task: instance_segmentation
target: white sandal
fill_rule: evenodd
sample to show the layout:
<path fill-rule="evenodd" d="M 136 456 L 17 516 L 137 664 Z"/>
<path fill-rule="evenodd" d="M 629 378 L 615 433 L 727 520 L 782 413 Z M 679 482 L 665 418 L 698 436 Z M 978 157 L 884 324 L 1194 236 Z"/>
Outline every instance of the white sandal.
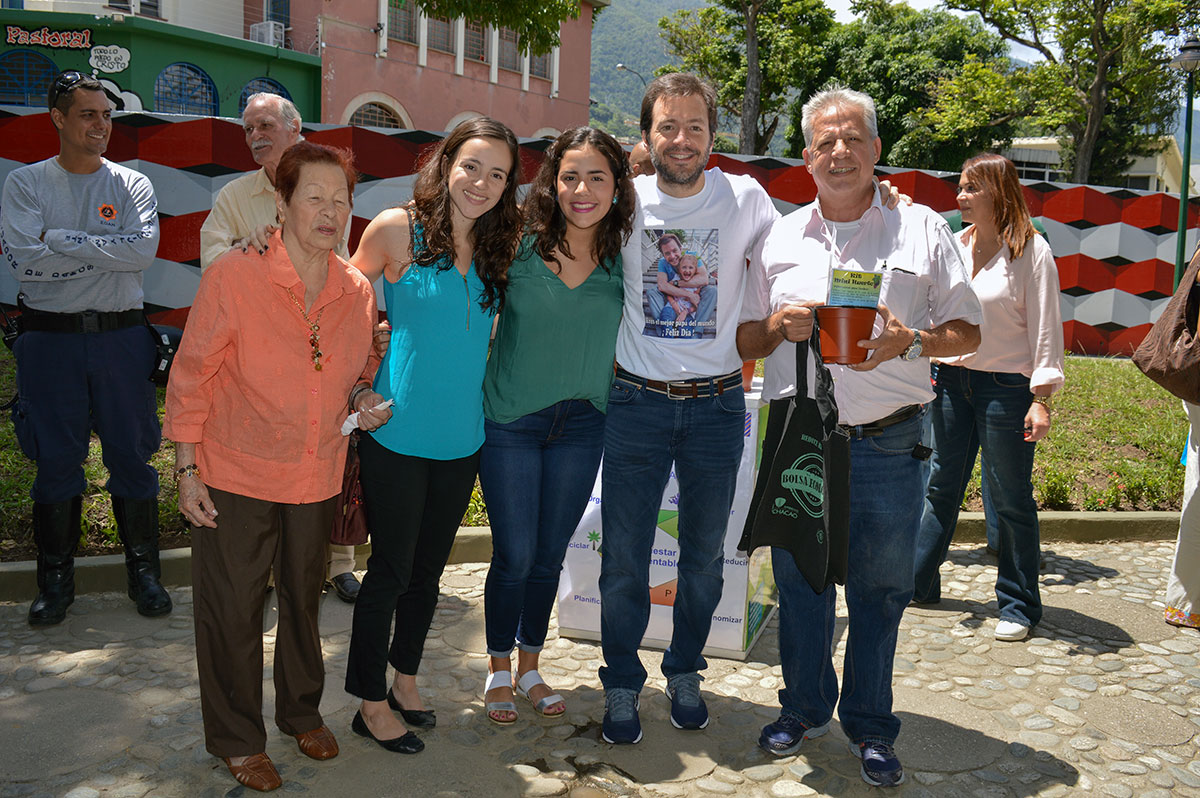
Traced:
<path fill-rule="evenodd" d="M 484 693 L 485 709 L 488 719 L 499 725 L 510 725 L 516 722 L 517 707 L 513 701 L 487 701 L 486 693 L 497 687 L 505 686 L 512 687 L 511 671 L 505 670 L 491 672 L 486 680 Z M 492 712 L 512 712 L 515 716 L 507 720 L 502 720 L 494 716 Z"/>
<path fill-rule="evenodd" d="M 520 677 L 515 692 L 530 701 L 536 711 L 544 717 L 559 717 L 565 713 L 565 701 L 559 694 L 553 693 L 535 702 L 529 695 L 530 690 L 537 686 L 546 684 L 536 669 L 527 672 Z M 555 704 L 564 704 L 563 712 L 549 713 L 545 709 Z"/>

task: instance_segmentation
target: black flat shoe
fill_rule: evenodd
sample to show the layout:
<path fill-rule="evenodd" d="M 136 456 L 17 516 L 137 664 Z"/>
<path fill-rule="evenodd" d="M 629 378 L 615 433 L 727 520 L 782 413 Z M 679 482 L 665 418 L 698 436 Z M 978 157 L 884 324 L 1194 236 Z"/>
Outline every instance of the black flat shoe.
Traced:
<path fill-rule="evenodd" d="M 433 729 L 436 725 L 436 719 L 435 712 L 431 710 L 410 710 L 403 708 L 389 688 L 387 695 L 387 702 L 390 708 L 400 713 L 407 725 L 422 729 Z"/>
<path fill-rule="evenodd" d="M 361 712 L 357 712 L 352 722 L 352 729 L 355 733 L 368 738 L 374 741 L 388 751 L 406 754 L 415 754 L 421 752 L 425 747 L 423 741 L 410 731 L 400 737 L 387 740 L 381 740 L 375 737 L 361 716 Z"/>

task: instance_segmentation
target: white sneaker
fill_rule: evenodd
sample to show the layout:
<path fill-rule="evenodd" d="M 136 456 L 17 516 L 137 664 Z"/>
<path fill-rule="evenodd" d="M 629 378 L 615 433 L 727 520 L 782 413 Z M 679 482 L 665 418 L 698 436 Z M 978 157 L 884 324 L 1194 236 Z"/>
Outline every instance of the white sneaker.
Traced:
<path fill-rule="evenodd" d="M 1008 620 L 999 620 L 996 626 L 994 634 L 995 639 L 1003 641 L 1019 641 L 1025 639 L 1029 632 L 1029 627 L 1014 621 Z"/>

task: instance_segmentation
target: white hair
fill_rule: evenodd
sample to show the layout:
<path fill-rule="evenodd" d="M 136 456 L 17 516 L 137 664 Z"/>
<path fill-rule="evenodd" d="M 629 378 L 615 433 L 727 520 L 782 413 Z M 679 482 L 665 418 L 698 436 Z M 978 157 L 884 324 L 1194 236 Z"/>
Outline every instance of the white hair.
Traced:
<path fill-rule="evenodd" d="M 270 92 L 259 92 L 253 94 L 247 99 L 246 108 L 256 101 L 263 101 L 273 103 L 275 107 L 275 113 L 287 126 L 299 133 L 302 122 L 300 113 L 292 101 L 278 94 Z M 243 123 L 245 112 L 243 109 Z"/>
<path fill-rule="evenodd" d="M 859 109 L 862 119 L 872 138 L 878 138 L 877 116 L 875 105 L 871 97 L 864 93 L 852 90 L 836 83 L 814 95 L 805 103 L 802 109 L 801 126 L 806 148 L 812 144 L 814 120 L 831 107 L 849 107 Z"/>

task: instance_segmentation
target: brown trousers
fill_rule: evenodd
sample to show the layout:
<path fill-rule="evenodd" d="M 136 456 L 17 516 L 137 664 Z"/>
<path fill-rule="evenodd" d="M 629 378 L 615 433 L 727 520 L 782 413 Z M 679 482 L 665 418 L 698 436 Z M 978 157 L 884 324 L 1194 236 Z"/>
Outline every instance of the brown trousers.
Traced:
<path fill-rule="evenodd" d="M 242 756 L 265 752 L 266 734 L 262 713 L 263 619 L 269 572 L 274 571 L 279 611 L 274 655 L 275 723 L 284 733 L 294 735 L 310 731 L 324 724 L 318 709 L 324 685 L 324 668 L 317 622 L 326 564 L 326 553 L 336 497 L 317 503 L 296 505 L 270 502 L 208 488 L 218 512 L 216 529 L 192 527 L 193 607 L 201 703 L 207 750 L 218 758 Z"/>

